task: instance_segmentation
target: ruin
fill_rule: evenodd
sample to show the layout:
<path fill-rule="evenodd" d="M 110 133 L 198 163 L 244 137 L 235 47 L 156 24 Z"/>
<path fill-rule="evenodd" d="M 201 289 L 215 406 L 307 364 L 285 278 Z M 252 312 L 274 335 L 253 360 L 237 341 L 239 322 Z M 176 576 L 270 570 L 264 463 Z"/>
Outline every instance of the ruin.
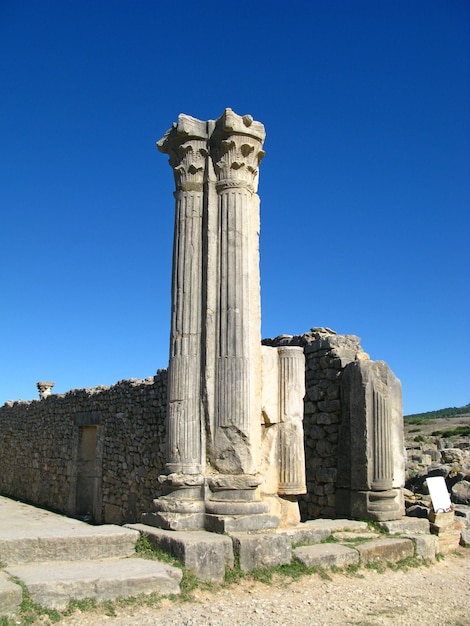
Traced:
<path fill-rule="evenodd" d="M 41 400 L 9 402 L 0 408 L 0 438 L 5 442 L 0 452 L 0 493 L 98 522 L 138 522 L 168 530 L 210 530 L 218 533 L 269 530 L 297 526 L 300 520 L 341 516 L 377 520 L 394 520 L 403 515 L 404 456 L 400 382 L 383 362 L 371 361 L 354 335 L 339 335 L 327 328 L 315 328 L 300 336 L 285 335 L 260 341 L 259 224 L 258 169 L 263 156 L 264 126 L 248 115 L 240 116 L 228 109 L 216 120 L 202 121 L 183 114 L 158 143 L 159 150 L 168 155 L 175 179 L 175 221 L 169 368 L 143 381 L 122 381 L 113 386 L 51 395 L 52 383 L 38 383 Z"/>
<path fill-rule="evenodd" d="M 288 519 L 300 520 L 296 502 L 290 496 L 305 492 L 302 425 L 300 405 L 304 394 L 304 356 L 299 348 L 261 348 L 261 334 L 258 237 L 259 226 L 258 167 L 263 156 L 264 126 L 249 116 L 240 117 L 227 108 L 219 120 L 203 122 L 182 114 L 157 145 L 160 151 L 169 154 L 176 185 L 176 211 L 173 260 L 172 305 L 167 419 L 168 449 L 167 474 L 159 478 L 169 492 L 154 501 L 154 511 L 144 516 L 145 523 L 172 529 L 252 530 L 277 527 Z M 263 453 L 278 471 L 270 471 L 270 480 L 266 482 L 261 467 Z"/>

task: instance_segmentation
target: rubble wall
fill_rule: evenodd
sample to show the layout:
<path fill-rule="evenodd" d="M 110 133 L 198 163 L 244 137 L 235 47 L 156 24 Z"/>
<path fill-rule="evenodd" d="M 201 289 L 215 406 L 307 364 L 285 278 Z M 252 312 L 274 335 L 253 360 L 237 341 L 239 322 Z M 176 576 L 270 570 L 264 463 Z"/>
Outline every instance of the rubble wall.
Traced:
<path fill-rule="evenodd" d="M 71 515 L 77 515 L 77 491 L 86 461 L 80 458 L 80 438 L 82 429 L 97 427 L 96 462 L 89 472 L 96 484 L 98 503 L 92 519 L 98 522 L 126 523 L 140 521 L 141 512 L 148 511 L 158 489 L 158 476 L 163 470 L 165 459 L 166 370 L 160 370 L 156 376 L 143 380 L 122 381 L 113 386 L 74 390 L 62 395 L 52 395 L 42 400 L 8 402 L 0 408 L 0 494 Z"/>

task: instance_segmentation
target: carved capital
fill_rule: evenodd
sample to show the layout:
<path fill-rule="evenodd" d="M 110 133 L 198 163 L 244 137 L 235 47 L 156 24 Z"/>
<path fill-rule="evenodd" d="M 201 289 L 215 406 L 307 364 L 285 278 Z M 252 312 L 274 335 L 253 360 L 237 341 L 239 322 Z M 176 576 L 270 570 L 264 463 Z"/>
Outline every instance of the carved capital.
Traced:
<path fill-rule="evenodd" d="M 181 113 L 178 120 L 157 144 L 159 151 L 169 155 L 169 162 L 174 174 L 176 189 L 184 191 L 202 191 L 204 179 L 206 159 L 208 154 L 207 145 L 207 123 Z"/>
<path fill-rule="evenodd" d="M 226 109 L 223 115 L 216 121 L 214 131 L 211 138 L 211 155 L 218 180 L 217 185 L 218 190 L 233 187 L 240 187 L 245 188 L 252 192 L 256 192 L 258 183 L 258 170 L 260 162 L 265 153 L 262 149 L 265 133 L 264 127 L 261 123 L 253 121 L 251 116 L 238 116 L 230 109 Z"/>

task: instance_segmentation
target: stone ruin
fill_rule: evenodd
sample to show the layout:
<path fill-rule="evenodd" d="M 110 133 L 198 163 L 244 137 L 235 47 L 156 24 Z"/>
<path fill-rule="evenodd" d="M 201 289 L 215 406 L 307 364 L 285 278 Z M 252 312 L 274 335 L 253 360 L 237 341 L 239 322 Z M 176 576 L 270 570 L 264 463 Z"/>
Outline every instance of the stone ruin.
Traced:
<path fill-rule="evenodd" d="M 219 532 L 269 530 L 319 518 L 346 517 L 382 521 L 395 520 L 404 515 L 403 491 L 405 458 L 400 383 L 384 362 L 372 361 L 362 349 L 359 338 L 319 327 L 299 336 L 284 335 L 261 341 L 260 291 L 258 238 L 259 228 L 258 167 L 263 156 L 264 126 L 249 116 L 239 117 L 228 108 L 218 120 L 205 122 L 183 114 L 158 143 L 159 150 L 168 155 L 175 179 L 176 210 L 173 264 L 171 327 L 169 368 L 145 380 L 120 381 L 116 385 L 51 394 L 53 382 L 38 382 L 40 400 L 8 402 L 0 410 L 0 493 L 74 516 L 102 523 L 134 523 L 143 520 L 147 525 L 168 530 L 209 530 Z"/>
<path fill-rule="evenodd" d="M 154 510 L 143 515 L 145 524 L 173 530 L 204 529 L 219 532 L 268 529 L 300 523 L 297 496 L 306 492 L 303 420 L 303 398 L 305 394 L 305 357 L 301 345 L 261 345 L 259 257 L 259 215 L 258 178 L 266 129 L 249 115 L 239 116 L 228 108 L 218 120 L 203 121 L 182 114 L 157 145 L 161 152 L 168 154 L 176 185 L 176 208 L 172 286 L 172 305 L 167 418 L 168 450 L 166 473 L 159 478 L 165 492 L 154 500 Z M 388 521 L 403 516 L 404 454 L 400 383 L 384 363 L 368 361 L 352 362 L 345 370 L 342 388 L 343 418 L 338 440 L 338 511 L 346 516 Z"/>

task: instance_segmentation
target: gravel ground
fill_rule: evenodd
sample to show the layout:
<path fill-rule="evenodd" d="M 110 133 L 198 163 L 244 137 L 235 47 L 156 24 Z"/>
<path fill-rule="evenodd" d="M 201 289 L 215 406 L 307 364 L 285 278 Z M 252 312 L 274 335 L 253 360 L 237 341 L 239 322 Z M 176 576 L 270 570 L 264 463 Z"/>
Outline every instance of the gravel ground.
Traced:
<path fill-rule="evenodd" d="M 283 625 L 312 626 L 331 624 L 414 626 L 419 623 L 428 626 L 459 626 L 470 625 L 470 550 L 462 550 L 428 567 L 396 571 L 388 569 L 381 573 L 362 568 L 354 577 L 343 574 L 330 574 L 331 581 L 317 575 L 307 576 L 295 581 L 279 578 L 268 585 L 246 579 L 235 585 L 210 591 L 198 590 L 194 592 L 194 601 L 181 603 L 165 599 L 155 607 L 140 606 L 117 608 L 115 616 L 111 617 L 99 611 L 87 612 L 76 612 L 59 622 L 63 626 L 134 626 L 162 625 L 181 626 L 277 626 Z"/>

